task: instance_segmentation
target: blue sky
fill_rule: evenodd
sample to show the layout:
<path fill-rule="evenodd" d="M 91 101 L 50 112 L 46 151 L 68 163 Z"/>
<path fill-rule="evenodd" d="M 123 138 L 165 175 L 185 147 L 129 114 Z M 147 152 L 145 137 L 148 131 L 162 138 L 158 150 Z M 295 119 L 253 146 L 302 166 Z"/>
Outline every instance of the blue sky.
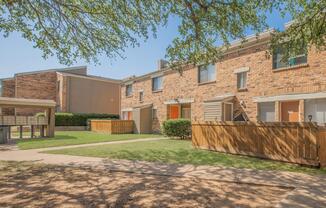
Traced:
<path fill-rule="evenodd" d="M 124 54 L 125 59 L 118 58 L 114 60 L 109 60 L 106 56 L 99 57 L 100 65 L 96 65 L 92 63 L 86 63 L 81 60 L 71 66 L 87 65 L 89 74 L 120 79 L 133 75 L 139 75 L 150 72 L 156 69 L 157 60 L 165 57 L 165 49 L 177 34 L 177 21 L 171 19 L 167 27 L 159 29 L 157 39 L 151 38 L 144 43 L 141 43 L 140 47 L 134 48 L 131 47 L 126 49 Z M 66 67 L 67 66 L 59 64 L 59 63 L 55 56 L 47 59 L 46 60 L 42 58 L 42 52 L 38 49 L 34 48 L 32 43 L 22 38 L 19 33 L 12 33 L 8 38 L 4 38 L 0 33 L 0 78 L 12 77 L 15 73 Z M 269 15 L 268 20 L 270 27 L 278 28 L 282 29 L 284 23 L 290 21 L 289 17 L 283 19 L 275 12 Z"/>

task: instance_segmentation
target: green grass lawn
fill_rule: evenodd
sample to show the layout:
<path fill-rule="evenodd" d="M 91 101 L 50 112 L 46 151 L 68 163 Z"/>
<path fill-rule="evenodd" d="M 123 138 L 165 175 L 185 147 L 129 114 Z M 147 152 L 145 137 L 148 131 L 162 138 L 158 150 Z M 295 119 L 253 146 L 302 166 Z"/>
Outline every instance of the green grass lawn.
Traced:
<path fill-rule="evenodd" d="M 31 139 L 17 140 L 17 144 L 20 149 L 31 149 L 51 147 L 72 145 L 81 144 L 94 143 L 112 141 L 125 140 L 142 138 L 146 138 L 161 137 L 161 135 L 145 134 L 119 134 L 113 135 L 98 133 L 87 131 L 57 131 L 54 138 L 43 138 Z"/>
<path fill-rule="evenodd" d="M 46 153 L 74 155 L 97 157 L 117 159 L 138 160 L 167 163 L 191 164 L 196 165 L 202 165 L 223 166 L 241 168 L 245 168 L 267 170 L 276 170 L 297 172 L 326 174 L 326 169 L 319 169 L 304 167 L 287 163 L 277 162 L 250 157 L 227 154 L 195 149 L 192 146 L 190 141 L 178 140 L 173 140 L 166 140 L 117 144 L 78 148 L 74 148 L 50 151 Z"/>

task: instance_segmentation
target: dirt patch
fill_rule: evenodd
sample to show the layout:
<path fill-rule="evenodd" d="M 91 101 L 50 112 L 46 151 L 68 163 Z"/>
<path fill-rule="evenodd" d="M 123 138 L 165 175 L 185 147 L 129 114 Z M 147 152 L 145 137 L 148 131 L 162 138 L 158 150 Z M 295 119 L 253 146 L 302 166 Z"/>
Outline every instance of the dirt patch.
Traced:
<path fill-rule="evenodd" d="M 4 163 L 0 162 L 0 206 L 27 207 L 272 207 L 286 194 L 291 190 L 286 188 L 243 184 L 222 182 L 218 181 L 187 178 L 148 175 L 119 172 L 112 172 L 82 168 L 43 165 L 24 163 Z"/>

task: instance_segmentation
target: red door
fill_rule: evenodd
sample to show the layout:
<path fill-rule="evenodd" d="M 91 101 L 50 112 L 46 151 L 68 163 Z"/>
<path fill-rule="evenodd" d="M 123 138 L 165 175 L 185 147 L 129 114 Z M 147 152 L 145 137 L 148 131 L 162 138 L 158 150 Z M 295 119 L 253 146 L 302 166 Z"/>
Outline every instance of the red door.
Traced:
<path fill-rule="evenodd" d="M 177 105 L 170 105 L 170 111 L 169 109 L 170 114 L 169 118 L 172 119 L 178 119 L 180 114 L 179 111 L 179 106 Z"/>
<path fill-rule="evenodd" d="M 129 111 L 128 114 L 128 120 L 132 120 L 132 111 Z"/>

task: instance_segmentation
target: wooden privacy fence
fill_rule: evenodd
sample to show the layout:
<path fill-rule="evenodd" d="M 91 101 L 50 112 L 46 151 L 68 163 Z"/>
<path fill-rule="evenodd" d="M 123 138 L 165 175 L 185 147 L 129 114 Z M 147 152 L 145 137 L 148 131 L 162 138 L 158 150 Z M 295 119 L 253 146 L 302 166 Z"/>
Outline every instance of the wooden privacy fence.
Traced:
<path fill-rule="evenodd" d="M 318 148 L 318 153 L 320 165 L 322 167 L 326 167 L 326 129 L 325 127 L 323 128 L 320 127 L 319 130 L 318 140 L 317 142 L 319 149 Z"/>
<path fill-rule="evenodd" d="M 195 147 L 229 153 L 253 156 L 270 159 L 314 166 L 326 165 L 326 129 L 319 127 L 314 123 L 307 123 L 271 122 L 265 123 L 243 122 L 204 122 L 200 123 L 192 123 L 192 142 Z"/>
<path fill-rule="evenodd" d="M 133 133 L 134 127 L 134 122 L 131 120 L 90 120 L 91 131 L 105 133 L 114 134 L 118 134 Z"/>

